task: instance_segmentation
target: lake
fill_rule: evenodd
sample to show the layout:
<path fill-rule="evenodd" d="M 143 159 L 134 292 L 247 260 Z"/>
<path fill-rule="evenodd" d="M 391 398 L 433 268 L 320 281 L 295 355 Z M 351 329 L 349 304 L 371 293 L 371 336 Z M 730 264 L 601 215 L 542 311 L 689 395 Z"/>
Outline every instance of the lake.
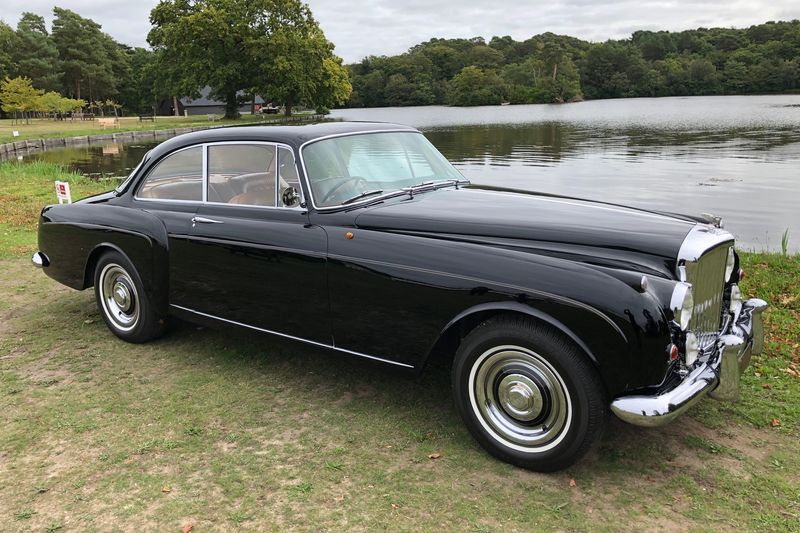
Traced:
<path fill-rule="evenodd" d="M 789 249 L 800 252 L 800 95 L 778 96 L 733 96 L 603 100 L 561 105 L 494 106 L 473 108 L 427 107 L 335 110 L 332 116 L 346 120 L 372 120 L 397 122 L 418 127 L 473 182 L 601 200 L 661 210 L 695 213 L 709 212 L 723 217 L 726 228 L 736 235 L 741 248 L 779 250 L 783 232 L 789 229 Z M 39 159 L 60 161 L 93 176 L 116 176 L 126 174 L 153 144 L 64 149 L 35 155 Z"/>

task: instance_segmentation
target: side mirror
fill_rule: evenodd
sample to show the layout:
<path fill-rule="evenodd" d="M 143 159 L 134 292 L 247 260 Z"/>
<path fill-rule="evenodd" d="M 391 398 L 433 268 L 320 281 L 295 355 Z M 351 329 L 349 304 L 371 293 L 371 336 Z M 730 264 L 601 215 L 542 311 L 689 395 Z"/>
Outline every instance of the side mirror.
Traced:
<path fill-rule="evenodd" d="M 282 201 L 284 206 L 289 207 L 294 207 L 299 205 L 301 200 L 300 194 L 295 188 L 290 186 L 284 189 L 282 193 Z"/>

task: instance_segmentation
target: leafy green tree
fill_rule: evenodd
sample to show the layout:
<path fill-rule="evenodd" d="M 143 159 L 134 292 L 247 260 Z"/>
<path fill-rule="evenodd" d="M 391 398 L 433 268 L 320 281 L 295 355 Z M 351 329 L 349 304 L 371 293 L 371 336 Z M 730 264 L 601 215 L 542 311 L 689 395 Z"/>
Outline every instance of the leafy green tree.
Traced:
<path fill-rule="evenodd" d="M 119 88 L 119 101 L 127 111 L 137 114 L 153 113 L 159 99 L 159 94 L 156 90 L 157 67 L 155 63 L 155 53 L 145 48 L 129 48 L 125 47 L 124 52 L 127 56 L 127 63 L 129 67 L 127 80 Z M 170 96 L 167 90 L 163 95 L 167 97 Z"/>
<path fill-rule="evenodd" d="M 299 105 L 320 108 L 329 108 L 346 102 L 352 89 L 347 69 L 342 65 L 341 59 L 333 54 L 333 44 L 325 38 L 324 34 L 313 16 L 309 7 L 298 0 L 274 0 L 263 4 L 266 9 L 260 13 L 264 18 L 263 31 L 255 43 L 258 54 L 266 59 L 255 63 L 259 66 L 254 88 L 263 95 L 283 103 L 286 116 L 290 115 L 294 106 Z"/>
<path fill-rule="evenodd" d="M 120 81 L 121 62 L 125 59 L 121 53 L 117 44 L 112 38 L 102 32 L 100 25 L 69 10 L 55 7 L 52 31 L 52 37 L 58 51 L 65 87 L 68 93 L 78 99 L 87 94 L 90 100 L 117 94 L 117 85 Z"/>
<path fill-rule="evenodd" d="M 475 66 L 482 69 L 496 69 L 502 66 L 504 59 L 503 53 L 490 47 L 485 45 L 472 47 L 467 56 L 468 64 Z"/>
<path fill-rule="evenodd" d="M 15 46 L 12 51 L 18 72 L 31 78 L 33 85 L 39 88 L 50 91 L 61 89 L 61 78 L 59 70 L 59 62 L 58 51 L 52 38 L 47 31 L 44 18 L 39 15 L 27 12 L 20 17 L 15 35 Z"/>
<path fill-rule="evenodd" d="M 212 96 L 226 101 L 226 118 L 238 117 L 242 91 L 256 91 L 266 98 L 282 102 L 288 115 L 296 104 L 327 107 L 344 103 L 351 89 L 346 70 L 332 53 L 333 45 L 326 39 L 307 6 L 298 0 L 163 0 L 151 12 L 152 27 L 147 40 L 155 49 L 163 77 L 159 84 L 173 94 L 197 97 L 204 86 L 210 86 Z"/>
<path fill-rule="evenodd" d="M 29 122 L 29 112 L 37 110 L 43 91 L 33 87 L 30 79 L 25 77 L 19 77 L 11 79 L 7 77 L 0 85 L 0 102 L 2 102 L 2 109 L 7 112 L 14 113 L 16 118 L 20 113 L 27 123 Z"/>
<path fill-rule="evenodd" d="M 15 44 L 15 34 L 13 29 L 0 19 L 0 79 L 5 79 L 5 77 L 10 76 L 15 73 L 17 68 L 12 56 L 12 52 Z"/>
<path fill-rule="evenodd" d="M 475 66 L 466 66 L 451 80 L 450 105 L 463 106 L 498 105 L 505 100 L 507 93 L 507 88 L 495 71 L 481 69 Z"/>

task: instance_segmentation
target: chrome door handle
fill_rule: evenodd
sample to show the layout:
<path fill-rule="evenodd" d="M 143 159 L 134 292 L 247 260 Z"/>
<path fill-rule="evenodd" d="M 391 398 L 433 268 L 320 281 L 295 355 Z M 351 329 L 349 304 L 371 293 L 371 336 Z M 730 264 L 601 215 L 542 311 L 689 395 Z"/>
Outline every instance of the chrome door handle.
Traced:
<path fill-rule="evenodd" d="M 198 224 L 222 224 L 225 222 L 208 218 L 196 216 L 191 219 L 192 227 L 194 227 Z"/>

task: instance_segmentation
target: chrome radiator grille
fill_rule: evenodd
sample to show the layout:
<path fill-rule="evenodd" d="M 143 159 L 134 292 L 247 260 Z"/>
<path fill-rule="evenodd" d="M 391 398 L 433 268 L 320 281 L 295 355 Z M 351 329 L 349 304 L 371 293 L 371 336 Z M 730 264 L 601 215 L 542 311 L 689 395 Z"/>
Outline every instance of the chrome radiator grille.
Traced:
<path fill-rule="evenodd" d="M 725 282 L 724 278 L 728 253 L 732 243 L 728 243 L 714 248 L 706 252 L 696 261 L 687 261 L 685 265 L 686 271 L 686 280 L 693 285 L 694 309 L 689 329 L 700 332 L 718 332 L 721 326 L 721 311 Z"/>

